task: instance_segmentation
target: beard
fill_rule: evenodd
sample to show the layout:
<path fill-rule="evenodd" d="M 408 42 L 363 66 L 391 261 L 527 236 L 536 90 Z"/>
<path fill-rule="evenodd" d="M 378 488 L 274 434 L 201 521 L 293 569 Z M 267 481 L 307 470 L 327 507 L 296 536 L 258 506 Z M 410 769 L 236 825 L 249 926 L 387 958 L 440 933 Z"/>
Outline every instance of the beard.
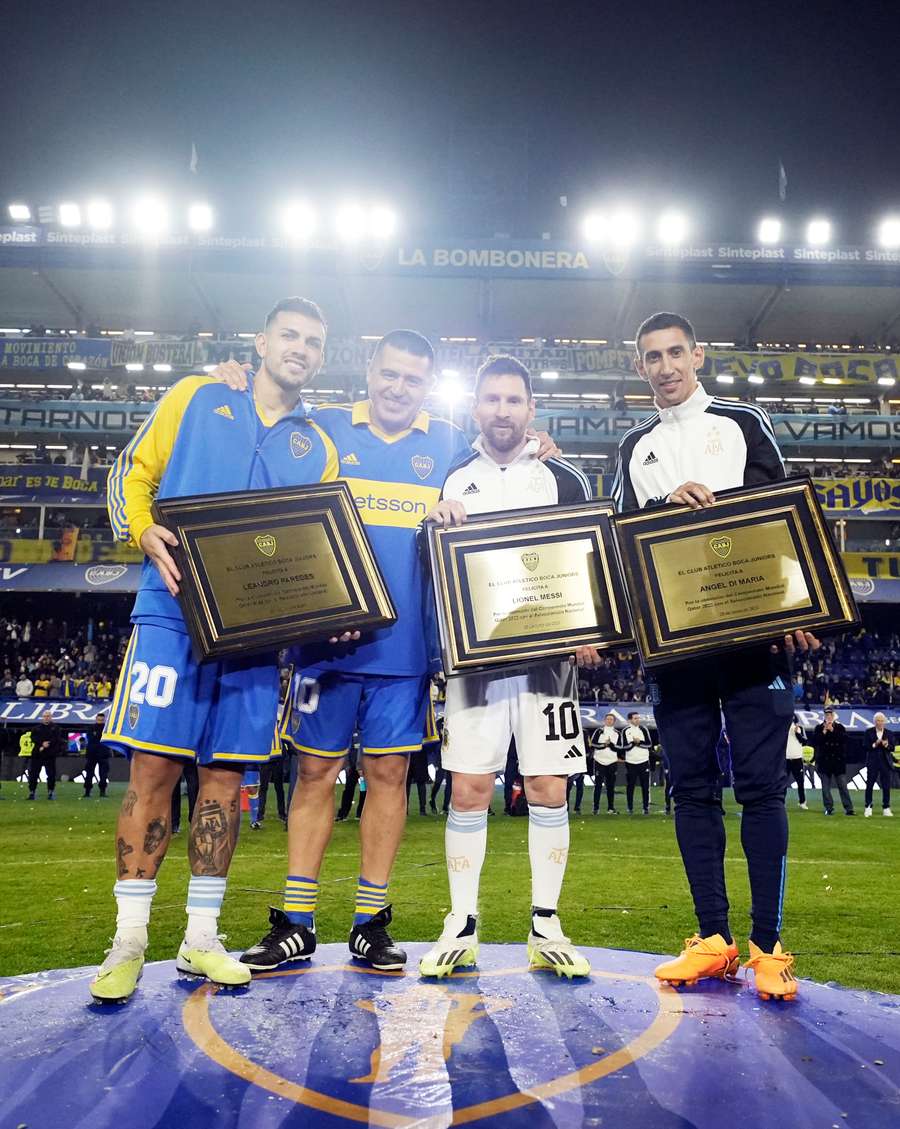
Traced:
<path fill-rule="evenodd" d="M 525 434 L 525 428 L 518 429 L 512 426 L 498 431 L 493 425 L 486 430 L 489 440 L 494 449 L 501 452 L 506 452 L 513 449 L 522 442 Z"/>

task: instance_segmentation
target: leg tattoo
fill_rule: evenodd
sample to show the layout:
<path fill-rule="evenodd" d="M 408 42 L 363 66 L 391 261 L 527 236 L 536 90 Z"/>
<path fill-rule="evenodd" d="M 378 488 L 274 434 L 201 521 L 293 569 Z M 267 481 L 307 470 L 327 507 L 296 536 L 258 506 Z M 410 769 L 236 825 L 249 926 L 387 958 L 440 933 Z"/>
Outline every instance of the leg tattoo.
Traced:
<path fill-rule="evenodd" d="M 133 852 L 134 848 L 129 844 L 120 836 L 117 840 L 117 848 L 116 852 L 117 858 L 117 876 L 120 880 L 128 875 L 128 869 L 125 861 L 125 857 Z"/>
<path fill-rule="evenodd" d="M 167 824 L 165 819 L 158 818 L 151 821 L 147 826 L 147 830 L 144 839 L 143 848 L 144 854 L 149 855 L 153 853 L 162 843 L 165 839 L 167 832 Z"/>
<path fill-rule="evenodd" d="M 189 860 L 192 872 L 199 875 L 224 876 L 227 872 L 231 857 L 238 837 L 240 813 L 236 802 L 229 804 L 231 811 L 226 812 L 218 800 L 204 800 L 198 805 L 192 826 L 188 847 Z"/>
<path fill-rule="evenodd" d="M 134 808 L 138 798 L 136 791 L 129 789 L 126 793 L 122 803 L 121 810 L 123 814 L 130 817 L 133 813 Z"/>

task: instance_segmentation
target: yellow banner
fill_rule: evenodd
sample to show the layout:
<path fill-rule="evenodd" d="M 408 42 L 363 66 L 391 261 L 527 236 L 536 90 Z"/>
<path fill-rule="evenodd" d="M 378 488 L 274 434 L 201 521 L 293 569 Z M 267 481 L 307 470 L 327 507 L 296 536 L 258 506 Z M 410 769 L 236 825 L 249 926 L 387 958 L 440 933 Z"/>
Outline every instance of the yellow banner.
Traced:
<path fill-rule="evenodd" d="M 10 538 L 0 539 L 0 564 L 41 564 L 56 561 L 72 561 L 83 564 L 102 563 L 141 563 L 144 555 L 138 550 L 130 547 L 123 543 L 93 542 L 86 535 L 81 535 L 74 546 L 70 544 L 62 546 L 60 541 Z"/>
<path fill-rule="evenodd" d="M 840 478 L 815 478 L 813 484 L 823 508 L 828 514 L 843 514 L 847 516 L 873 516 L 900 513 L 900 479 L 871 477 L 844 477 Z"/>
<path fill-rule="evenodd" d="M 799 382 L 801 377 L 811 378 L 820 383 L 836 381 L 845 385 L 874 386 L 880 378 L 900 378 L 900 357 L 886 354 L 851 352 L 839 355 L 800 352 L 777 354 L 754 353 L 708 348 L 701 376 L 731 375 L 737 378 L 745 378 L 751 374 L 759 375 L 770 381 Z"/>
<path fill-rule="evenodd" d="M 883 580 L 900 579 L 900 553 L 892 552 L 876 552 L 846 552 L 841 554 L 848 576 L 852 579 L 878 579 Z"/>

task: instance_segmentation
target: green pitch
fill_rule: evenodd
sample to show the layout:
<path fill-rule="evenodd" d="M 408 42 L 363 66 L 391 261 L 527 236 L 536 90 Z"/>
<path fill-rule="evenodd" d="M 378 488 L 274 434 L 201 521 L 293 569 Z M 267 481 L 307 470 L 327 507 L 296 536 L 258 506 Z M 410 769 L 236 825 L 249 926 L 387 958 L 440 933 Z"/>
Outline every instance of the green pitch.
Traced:
<path fill-rule="evenodd" d="M 111 785 L 109 800 L 79 800 L 80 784 L 59 784 L 56 803 L 47 803 L 43 784 L 36 802 L 28 803 L 23 785 L 4 783 L 0 808 L 0 975 L 99 963 L 114 929 L 112 845 L 117 807 L 125 785 Z M 853 793 L 858 815 L 824 817 L 818 793 L 809 793 L 810 811 L 798 811 L 795 795 L 789 798 L 790 848 L 784 934 L 802 977 L 900 993 L 900 819 L 882 819 L 877 802 L 873 819 L 862 819 L 862 794 Z M 563 923 L 575 943 L 674 954 L 695 927 L 688 892 L 677 850 L 672 820 L 662 816 L 660 791 L 654 790 L 651 816 L 573 816 L 571 849 L 561 909 Z M 264 829 L 253 833 L 245 821 L 232 870 L 221 925 L 229 948 L 240 949 L 258 940 L 267 926 L 267 904 L 280 905 L 287 835 L 275 815 L 272 793 Z M 438 936 L 449 903 L 443 856 L 443 818 L 410 816 L 390 892 L 397 940 L 431 940 Z M 481 940 L 524 943 L 528 929 L 530 892 L 527 853 L 527 820 L 499 815 L 489 821 L 488 854 L 482 881 Z M 341 941 L 348 933 L 356 884 L 358 823 L 338 824 L 324 866 L 317 924 L 322 941 Z M 184 832 L 173 841 L 160 875 L 150 932 L 149 960 L 174 958 L 182 933 L 188 873 Z M 737 809 L 728 805 L 728 874 L 734 932 L 745 955 L 748 926 L 748 893 Z M 502 797 L 493 806 L 502 814 Z"/>

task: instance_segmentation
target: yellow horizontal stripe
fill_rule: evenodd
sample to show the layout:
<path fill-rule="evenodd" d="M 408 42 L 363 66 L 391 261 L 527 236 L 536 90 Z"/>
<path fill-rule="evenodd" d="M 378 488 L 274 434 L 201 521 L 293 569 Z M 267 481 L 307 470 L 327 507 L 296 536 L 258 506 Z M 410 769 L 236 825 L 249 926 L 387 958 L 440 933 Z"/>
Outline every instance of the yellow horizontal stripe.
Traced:
<path fill-rule="evenodd" d="M 196 752 L 192 750 L 167 746 L 139 740 L 124 734 L 111 734 L 109 738 L 110 743 L 122 745 L 141 751 L 147 751 L 189 759 L 196 759 Z M 105 733 L 102 740 L 107 740 Z"/>
<path fill-rule="evenodd" d="M 363 753 L 367 755 L 381 755 L 393 753 L 397 753 L 417 751 L 422 748 L 422 741 L 414 745 L 379 748 L 363 747 Z"/>
<path fill-rule="evenodd" d="M 290 742 L 297 751 L 326 758 L 333 759 L 341 758 L 349 754 L 349 747 L 338 751 L 322 750 L 302 745 L 288 738 Z"/>

